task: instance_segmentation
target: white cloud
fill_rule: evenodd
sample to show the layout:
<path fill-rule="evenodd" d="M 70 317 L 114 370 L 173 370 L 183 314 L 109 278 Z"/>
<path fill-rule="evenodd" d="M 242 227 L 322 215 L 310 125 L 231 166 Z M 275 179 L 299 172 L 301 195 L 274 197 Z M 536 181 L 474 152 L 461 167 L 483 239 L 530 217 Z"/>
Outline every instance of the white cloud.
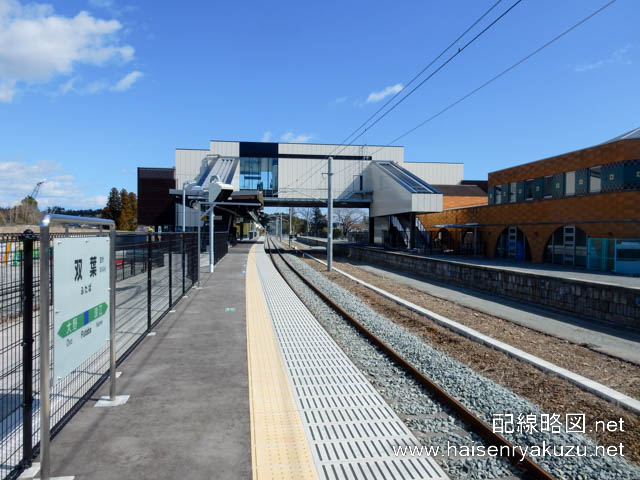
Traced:
<path fill-rule="evenodd" d="M 103 91 L 108 88 L 108 83 L 102 80 L 97 80 L 91 82 L 78 92 L 84 94 L 95 94 Z"/>
<path fill-rule="evenodd" d="M 337 98 L 329 102 L 329 106 L 334 106 L 343 103 L 349 99 L 349 97 L 347 96 L 343 96 L 338 98 Z"/>
<path fill-rule="evenodd" d="M 11 206 L 19 204 L 24 197 L 30 194 L 38 181 L 46 180 L 40 189 L 37 201 L 41 209 L 51 206 L 62 206 L 66 208 L 102 208 L 106 202 L 106 195 L 86 195 L 82 186 L 78 185 L 73 175 L 64 173 L 60 165 L 52 162 L 44 162 L 30 163 L 12 160 L 13 161 L 0 161 L 0 206 Z"/>
<path fill-rule="evenodd" d="M 98 8 L 109 8 L 113 7 L 113 1 L 111 0 L 89 0 L 89 4 L 93 7 Z"/>
<path fill-rule="evenodd" d="M 0 102 L 11 102 L 15 94 L 15 80 L 5 80 L 0 82 Z"/>
<path fill-rule="evenodd" d="M 309 141 L 314 135 L 307 135 L 303 134 L 295 135 L 290 130 L 281 136 L 281 141 L 289 143 L 305 143 Z"/>
<path fill-rule="evenodd" d="M 52 6 L 38 3 L 23 5 L 16 0 L 0 0 L 0 101 L 11 101 L 16 93 L 15 87 L 19 83 L 44 83 L 56 76 L 71 74 L 77 64 L 88 64 L 100 66 L 112 61 L 128 62 L 133 58 L 134 48 L 129 45 L 122 45 L 118 40 L 117 35 L 123 26 L 116 20 L 100 20 L 83 11 L 71 18 L 55 14 Z"/>
<path fill-rule="evenodd" d="M 268 131 L 264 133 L 262 138 L 262 142 L 270 142 L 272 138 L 272 132 L 270 131 Z"/>
<path fill-rule="evenodd" d="M 114 84 L 104 79 L 94 80 L 81 85 L 80 77 L 74 77 L 61 84 L 55 93 L 52 93 L 53 96 L 58 96 L 65 95 L 69 93 L 74 93 L 80 95 L 88 95 L 100 93 L 106 90 L 119 91 L 125 91 L 132 87 L 139 78 L 143 77 L 143 73 L 135 70 L 124 77 Z"/>
<path fill-rule="evenodd" d="M 373 103 L 378 102 L 388 96 L 400 92 L 404 88 L 402 84 L 396 84 L 392 86 L 388 86 L 380 91 L 370 93 L 366 101 L 368 103 Z"/>
<path fill-rule="evenodd" d="M 65 95 L 70 92 L 74 90 L 74 85 L 78 79 L 75 77 L 70 79 L 62 84 L 60 86 L 57 93 L 59 95 Z"/>
<path fill-rule="evenodd" d="M 111 14 L 115 16 L 120 16 L 125 13 L 133 11 L 137 9 L 137 7 L 130 5 L 126 5 L 122 6 L 118 5 L 112 0 L 89 0 L 89 5 L 95 9 L 103 9 L 107 11 Z"/>
<path fill-rule="evenodd" d="M 142 77 L 143 73 L 139 71 L 133 71 L 125 76 L 114 85 L 111 89 L 115 91 L 124 91 L 130 89 L 136 81 Z"/>
<path fill-rule="evenodd" d="M 631 50 L 632 44 L 628 44 L 623 47 L 615 51 L 608 57 L 591 63 L 576 65 L 572 66 L 575 72 L 581 73 L 597 69 L 610 64 L 624 64 L 628 65 L 632 63 L 625 55 Z"/>

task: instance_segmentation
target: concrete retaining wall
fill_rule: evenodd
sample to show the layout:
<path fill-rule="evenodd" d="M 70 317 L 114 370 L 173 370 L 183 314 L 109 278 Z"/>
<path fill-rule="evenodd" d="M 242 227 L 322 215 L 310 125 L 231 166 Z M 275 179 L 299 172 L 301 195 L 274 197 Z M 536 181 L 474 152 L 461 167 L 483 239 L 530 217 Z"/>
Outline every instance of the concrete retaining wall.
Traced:
<path fill-rule="evenodd" d="M 509 271 L 495 267 L 488 267 L 423 257 L 380 249 L 363 247 L 352 245 L 334 244 L 334 256 L 346 256 L 354 259 L 409 272 L 432 280 L 453 284 L 519 300 L 529 303 L 564 311 L 584 318 L 607 322 L 640 330 L 640 289 L 596 283 L 581 280 L 565 279 L 530 273 Z M 306 244 L 325 245 L 326 241 L 306 238 L 298 240 Z"/>

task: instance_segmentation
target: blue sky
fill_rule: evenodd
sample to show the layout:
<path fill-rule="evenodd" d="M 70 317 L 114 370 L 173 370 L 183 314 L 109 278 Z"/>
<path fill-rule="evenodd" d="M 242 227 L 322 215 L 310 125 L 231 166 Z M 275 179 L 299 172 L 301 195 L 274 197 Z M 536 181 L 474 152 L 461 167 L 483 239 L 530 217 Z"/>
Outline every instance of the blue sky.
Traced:
<path fill-rule="evenodd" d="M 69 207 L 101 207 L 111 186 L 136 191 L 136 166 L 174 166 L 174 148 L 207 148 L 209 139 L 292 141 L 339 143 L 388 98 L 383 95 L 403 85 L 496 0 L 304 2 L 294 1 L 197 1 L 173 2 L 109 0 L 60 1 L 47 4 L 0 0 L 0 205 L 8 205 L 29 194 L 36 181 L 46 177 L 39 200 L 42 204 Z M 596 144 L 639 126 L 640 41 L 637 34 L 640 6 L 636 0 L 618 0 L 611 7 L 487 88 L 400 141 L 408 161 L 463 161 L 466 179 L 486 179 L 487 172 Z M 607 2 L 603 0 L 524 0 L 503 19 L 359 140 L 366 144 L 384 144 L 462 96 Z M 516 0 L 503 0 L 494 12 L 502 12 Z"/>

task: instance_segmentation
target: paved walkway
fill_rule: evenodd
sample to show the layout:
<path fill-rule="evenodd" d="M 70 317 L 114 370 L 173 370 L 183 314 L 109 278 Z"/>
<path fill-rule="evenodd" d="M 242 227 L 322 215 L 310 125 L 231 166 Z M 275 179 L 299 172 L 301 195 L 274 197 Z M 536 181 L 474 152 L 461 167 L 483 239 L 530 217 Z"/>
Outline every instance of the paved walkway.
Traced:
<path fill-rule="evenodd" d="M 155 336 L 148 336 L 119 367 L 118 393 L 132 396 L 124 406 L 110 408 L 94 408 L 95 400 L 88 401 L 52 441 L 52 475 L 75 475 L 77 480 L 92 479 L 110 480 L 133 479 L 175 480 L 179 478 L 208 479 L 241 479 L 251 477 L 251 455 L 245 312 L 245 269 L 250 243 L 240 243 L 218 264 L 215 275 L 203 274 L 202 289 L 189 291 L 186 298 L 154 328 Z M 108 384 L 104 384 L 93 398 L 108 394 Z"/>

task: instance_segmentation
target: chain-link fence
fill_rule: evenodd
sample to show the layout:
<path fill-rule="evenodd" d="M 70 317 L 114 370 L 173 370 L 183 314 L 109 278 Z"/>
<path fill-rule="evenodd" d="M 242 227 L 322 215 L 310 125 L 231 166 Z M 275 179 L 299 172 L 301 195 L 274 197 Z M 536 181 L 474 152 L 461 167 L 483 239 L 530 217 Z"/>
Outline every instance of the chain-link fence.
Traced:
<path fill-rule="evenodd" d="M 0 478 L 15 478 L 21 470 L 29 465 L 38 449 L 39 431 L 39 235 L 25 233 L 21 235 L 0 235 L 0 453 L 2 469 Z M 198 280 L 199 262 L 197 233 L 132 234 L 117 235 L 115 268 L 116 272 L 116 349 L 119 362 L 143 339 L 146 334 Z M 72 373 L 55 384 L 51 390 L 51 415 L 52 435 L 60 430 L 71 417 L 107 377 L 109 366 L 109 347 L 106 341 L 104 347 L 84 362 Z M 222 243 L 219 253 L 226 253 L 227 237 L 218 239 L 216 234 L 216 242 Z M 55 292 L 55 286 L 51 285 L 51 300 Z M 51 344 L 51 359 L 55 355 Z M 54 248 L 51 256 L 53 265 Z"/>

